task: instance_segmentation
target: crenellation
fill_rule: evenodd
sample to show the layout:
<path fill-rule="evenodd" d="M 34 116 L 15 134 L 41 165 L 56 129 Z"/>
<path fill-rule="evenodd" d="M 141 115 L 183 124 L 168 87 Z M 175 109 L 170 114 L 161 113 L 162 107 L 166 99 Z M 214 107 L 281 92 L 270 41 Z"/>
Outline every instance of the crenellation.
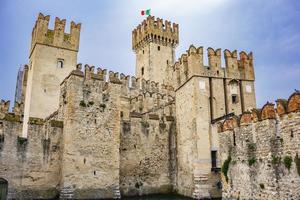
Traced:
<path fill-rule="evenodd" d="M 275 119 L 276 117 L 274 106 L 274 104 L 272 103 L 267 102 L 262 108 L 261 113 L 261 118 L 262 120 L 269 119 Z"/>
<path fill-rule="evenodd" d="M 221 68 L 221 50 L 220 48 L 215 50 L 212 48 L 210 46 L 207 50 L 208 56 L 209 66 L 211 69 L 212 70 L 217 70 Z"/>
<path fill-rule="evenodd" d="M 61 20 L 60 18 L 56 17 L 55 20 L 54 30 L 48 29 L 50 17 L 49 15 L 45 16 L 41 13 L 40 13 L 37 20 L 34 28 L 32 32 L 31 54 L 36 44 L 43 44 L 52 46 L 57 47 L 61 47 L 72 50 L 77 51 L 78 51 L 79 45 L 79 39 L 80 35 L 81 25 L 80 23 L 76 24 L 75 22 L 71 22 L 70 27 L 70 33 L 66 33 L 65 30 L 66 20 L 64 19 Z"/>
<path fill-rule="evenodd" d="M 0 106 L 0 119 L 3 119 L 5 117 L 5 113 L 6 115 L 9 111 L 10 103 L 10 101 L 6 101 L 1 99 Z"/>
<path fill-rule="evenodd" d="M 226 75 L 229 77 L 236 77 L 236 73 L 239 72 L 238 65 L 237 55 L 237 51 L 235 50 L 231 52 L 229 51 L 231 50 L 225 49 L 224 52 L 225 63 L 226 69 Z"/>
<path fill-rule="evenodd" d="M 224 186 L 222 195 L 224 199 L 284 199 L 288 197 L 288 199 L 298 199 L 300 194 L 298 188 L 300 181 L 299 174 L 297 170 L 297 164 L 293 162 L 293 158 L 297 156 L 299 149 L 299 140 L 292 134 L 298 132 L 299 120 L 299 112 L 300 104 L 295 106 L 293 111 L 289 113 L 286 109 L 287 101 L 283 99 L 277 100 L 277 109 L 274 108 L 274 104 L 267 102 L 262 109 L 253 109 L 252 112 L 245 112 L 238 117 L 236 116 L 218 124 L 220 145 L 220 156 L 223 163 L 230 157 L 231 159 L 228 165 L 228 171 L 222 173 L 222 181 Z M 300 97 L 297 91 L 290 96 L 289 100 Z M 287 165 L 288 159 L 291 159 L 291 164 Z M 239 169 L 239 173 L 235 172 Z"/>
<path fill-rule="evenodd" d="M 156 19 L 152 16 L 148 16 L 146 20 L 145 20 L 134 29 L 132 33 L 132 47 L 134 51 L 136 51 L 140 48 L 144 46 L 148 41 L 150 41 L 164 45 L 168 45 L 175 46 L 178 44 L 179 40 L 178 28 L 178 24 L 173 23 L 173 25 L 171 28 L 171 22 L 167 21 L 164 23 L 162 19 L 158 18 Z"/>
<path fill-rule="evenodd" d="M 281 116 L 284 115 L 287 111 L 287 102 L 289 102 L 285 99 L 277 99 L 276 102 L 277 108 L 276 106 L 276 111 L 280 117 Z"/>
<path fill-rule="evenodd" d="M 24 110 L 24 104 L 23 103 L 15 102 L 15 104 L 13 108 L 13 113 L 16 115 L 21 116 L 23 114 Z"/>
<path fill-rule="evenodd" d="M 253 53 L 251 52 L 248 54 L 243 51 L 239 52 L 240 60 L 238 60 L 238 66 L 240 70 L 242 80 L 243 79 L 250 80 L 254 80 L 255 78 L 253 66 Z"/>
<path fill-rule="evenodd" d="M 55 19 L 54 32 L 54 36 L 53 43 L 54 45 L 58 45 L 58 46 L 63 43 L 64 39 L 64 37 L 69 37 L 69 35 L 65 35 L 65 31 L 66 19 L 59 20 L 61 19 L 57 17 Z"/>

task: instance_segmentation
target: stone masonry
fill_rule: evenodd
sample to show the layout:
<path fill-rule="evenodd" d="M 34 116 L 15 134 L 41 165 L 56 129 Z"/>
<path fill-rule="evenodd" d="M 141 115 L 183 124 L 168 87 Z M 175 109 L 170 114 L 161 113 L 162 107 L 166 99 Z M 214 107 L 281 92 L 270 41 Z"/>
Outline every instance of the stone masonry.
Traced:
<path fill-rule="evenodd" d="M 300 199 L 300 194 L 299 190 L 300 184 L 300 160 L 299 156 L 300 152 L 299 144 L 300 126 L 300 93 L 296 92 L 290 96 L 288 100 L 281 99 L 277 100 L 277 109 L 274 108 L 274 104 L 270 103 L 265 104 L 262 109 L 256 109 L 251 112 L 246 112 L 241 115 L 230 118 L 219 124 L 220 150 L 220 156 L 223 167 L 222 181 L 224 186 L 223 191 L 223 199 L 279 199 Z"/>
<path fill-rule="evenodd" d="M 272 129 L 288 131 L 293 127 L 293 137 L 297 139 L 297 112 L 285 110 L 292 106 L 283 99 L 276 112 L 287 113 L 268 120 L 261 120 L 273 107 L 268 104 L 262 111 L 254 110 L 260 118 L 252 130 L 247 125 L 243 131 L 252 133 L 241 136 L 237 134 L 235 141 L 237 145 L 231 148 L 231 129 L 226 129 L 230 116 L 241 114 L 256 108 L 254 83 L 255 79 L 252 53 L 241 52 L 209 48 L 207 50 L 208 64 L 204 63 L 205 48 L 192 46 L 175 62 L 175 49 L 179 43 L 179 25 L 149 16 L 132 31 L 132 48 L 136 56 L 136 75 L 131 76 L 88 65 L 77 64 L 77 57 L 81 24 L 71 23 L 70 34 L 64 31 L 66 21 L 56 18 L 54 30 L 48 29 L 49 17 L 40 13 L 33 29 L 29 60 L 22 78 L 21 101 L 14 104 L 13 111 L 9 111 L 10 102 L 2 100 L 0 104 L 0 182 L 0 191 L 7 191 L 7 199 L 117 199 L 122 197 L 174 192 L 194 199 L 251 197 L 260 194 L 265 197 L 274 193 L 284 196 L 290 191 L 296 191 L 297 179 L 294 173 L 295 165 L 291 166 L 289 174 L 294 179 L 279 178 L 282 173 L 288 173 L 279 163 L 274 173 L 267 169 L 268 165 L 261 166 L 261 171 L 271 175 L 265 180 L 257 170 L 255 177 L 251 175 L 253 167 L 248 168 L 237 160 L 235 165 L 238 170 L 248 170 L 246 174 L 231 175 L 231 164 L 228 173 L 229 187 L 220 171 L 222 165 L 229 155 L 245 160 L 255 155 L 261 150 L 266 155 L 287 155 L 296 156 L 294 146 L 283 138 L 283 148 L 280 139 L 274 137 L 269 146 L 263 145 L 263 141 L 269 141 L 267 136 L 261 137 L 255 136 L 257 143 L 254 149 L 246 151 L 244 147 L 240 147 L 241 137 L 249 137 L 249 143 L 255 141 L 250 136 L 255 133 L 272 134 Z M 263 181 L 265 188 L 262 193 L 258 193 L 257 185 Z M 223 66 L 221 62 L 222 54 L 226 60 Z M 246 188 L 237 189 L 236 185 L 242 185 Z M 299 99 L 297 93 L 290 99 Z M 279 181 L 272 185 L 271 180 Z M 288 183 L 293 179 L 295 185 Z M 253 184 L 244 184 L 251 180 Z M 220 121 L 225 121 L 220 128 Z"/>

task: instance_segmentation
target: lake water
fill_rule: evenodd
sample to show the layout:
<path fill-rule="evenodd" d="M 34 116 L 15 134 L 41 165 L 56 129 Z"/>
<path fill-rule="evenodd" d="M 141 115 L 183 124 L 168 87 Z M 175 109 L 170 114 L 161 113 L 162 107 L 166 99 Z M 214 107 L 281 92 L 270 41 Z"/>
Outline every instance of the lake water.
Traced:
<path fill-rule="evenodd" d="M 166 195 L 153 195 L 137 197 L 125 197 L 121 199 L 123 200 L 191 200 L 191 198 L 189 198 L 181 196 L 170 194 Z"/>

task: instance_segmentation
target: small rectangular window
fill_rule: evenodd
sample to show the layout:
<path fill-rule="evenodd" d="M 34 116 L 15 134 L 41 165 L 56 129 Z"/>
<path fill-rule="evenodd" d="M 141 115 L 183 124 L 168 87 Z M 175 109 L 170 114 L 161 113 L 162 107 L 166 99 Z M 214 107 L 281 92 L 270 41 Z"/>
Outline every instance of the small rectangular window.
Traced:
<path fill-rule="evenodd" d="M 142 67 L 141 70 L 141 74 L 144 75 L 144 67 Z"/>
<path fill-rule="evenodd" d="M 159 45 L 157 49 L 158 49 L 159 52 L 160 50 L 160 46 Z"/>
<path fill-rule="evenodd" d="M 63 68 L 64 66 L 64 60 L 62 59 L 58 59 L 57 62 L 57 68 Z"/>
<path fill-rule="evenodd" d="M 211 151 L 211 160 L 212 168 L 216 168 L 217 166 L 217 151 Z"/>
<path fill-rule="evenodd" d="M 234 104 L 238 103 L 238 96 L 234 94 L 230 97 L 232 97 L 232 103 Z"/>

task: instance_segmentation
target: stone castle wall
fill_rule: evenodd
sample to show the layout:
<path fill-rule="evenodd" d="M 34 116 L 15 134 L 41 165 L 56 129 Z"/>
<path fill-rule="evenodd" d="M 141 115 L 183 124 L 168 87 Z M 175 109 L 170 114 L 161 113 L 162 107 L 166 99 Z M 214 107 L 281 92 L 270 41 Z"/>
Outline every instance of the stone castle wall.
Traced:
<path fill-rule="evenodd" d="M 0 177 L 8 181 L 8 198 L 11 199 L 36 198 L 48 198 L 48 199 L 56 197 L 58 194 L 57 186 L 59 185 L 61 165 L 61 150 L 62 122 L 52 119 L 46 121 L 36 118 L 30 118 L 29 123 L 29 135 L 31 136 L 26 139 L 19 137 L 22 130 L 22 125 L 21 116 L 18 112 L 8 113 L 8 107 L 3 109 L 5 102 L 2 101 L 0 107 Z M 14 110 L 18 110 L 15 106 Z"/>
<path fill-rule="evenodd" d="M 221 124 L 219 124 L 220 157 L 223 164 L 223 199 L 300 199 L 299 189 L 300 181 L 300 161 L 299 157 L 300 151 L 299 145 L 300 121 L 300 93 L 296 92 L 287 100 L 277 100 L 277 107 L 275 110 L 273 104 L 268 103 L 260 110 L 253 110 L 252 112 L 244 113 L 239 117 L 234 117 L 226 120 Z"/>
<path fill-rule="evenodd" d="M 59 109 L 45 119 L 30 118 L 28 137 L 24 138 L 20 137 L 23 124 L 21 114 L 22 104 L 15 104 L 14 113 L 8 113 L 9 102 L 1 101 L 0 111 L 1 164 L 0 176 L 9 182 L 9 198 L 53 198 L 57 196 L 64 199 L 120 198 L 120 190 L 124 196 L 171 192 L 175 185 L 176 149 L 174 107 L 174 95 L 171 87 L 127 76 L 109 71 L 107 76 L 106 70 L 98 69 L 96 74 L 93 67 L 86 65 L 82 73 L 80 63 L 60 85 Z M 16 157 L 11 158 L 11 150 Z"/>

